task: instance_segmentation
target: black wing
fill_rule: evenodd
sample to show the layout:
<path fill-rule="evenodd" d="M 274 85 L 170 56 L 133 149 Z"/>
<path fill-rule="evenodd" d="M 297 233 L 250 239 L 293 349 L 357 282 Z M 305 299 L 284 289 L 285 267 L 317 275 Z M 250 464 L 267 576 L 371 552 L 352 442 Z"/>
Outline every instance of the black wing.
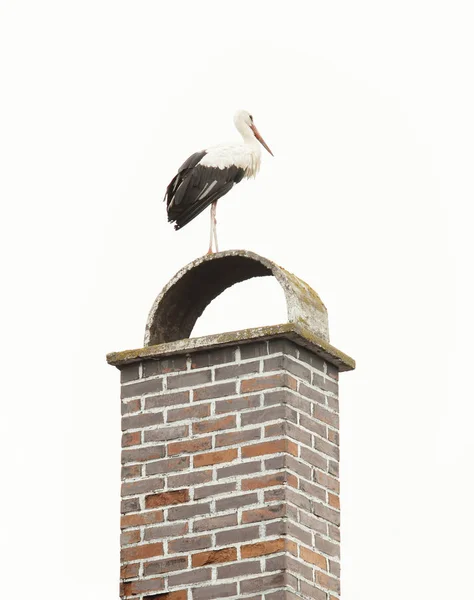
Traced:
<path fill-rule="evenodd" d="M 234 184 L 240 182 L 244 175 L 244 169 L 234 166 L 223 169 L 198 164 L 207 153 L 203 151 L 194 154 L 187 159 L 180 168 L 178 173 L 168 185 L 165 200 L 167 204 L 168 220 L 175 223 L 175 229 L 179 229 L 191 221 L 207 207 L 228 192 Z"/>

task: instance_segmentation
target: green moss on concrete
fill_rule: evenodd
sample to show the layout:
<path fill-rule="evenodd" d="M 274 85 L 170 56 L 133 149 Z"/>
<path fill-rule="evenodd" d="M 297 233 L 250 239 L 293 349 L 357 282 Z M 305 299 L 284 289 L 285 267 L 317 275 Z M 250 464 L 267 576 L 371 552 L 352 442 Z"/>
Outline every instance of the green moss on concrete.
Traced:
<path fill-rule="evenodd" d="M 342 371 L 355 369 L 355 361 L 351 358 L 315 334 L 302 323 L 289 323 L 256 328 L 252 328 L 195 338 L 191 338 L 142 348 L 111 353 L 106 356 L 109 364 L 116 366 L 133 363 L 148 358 L 153 358 L 169 356 L 175 354 L 186 354 L 211 349 L 222 346 L 250 343 L 256 341 L 283 337 L 305 347 L 334 365 Z"/>

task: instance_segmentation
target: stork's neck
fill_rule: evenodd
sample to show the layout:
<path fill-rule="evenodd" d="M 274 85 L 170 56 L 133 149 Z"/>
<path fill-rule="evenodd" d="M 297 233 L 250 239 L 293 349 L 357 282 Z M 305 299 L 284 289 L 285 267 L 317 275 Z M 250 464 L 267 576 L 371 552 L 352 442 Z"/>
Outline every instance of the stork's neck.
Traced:
<path fill-rule="evenodd" d="M 237 122 L 236 126 L 243 139 L 244 143 L 250 146 L 254 149 L 260 154 L 260 147 L 259 143 L 254 134 L 251 128 L 244 122 Z"/>

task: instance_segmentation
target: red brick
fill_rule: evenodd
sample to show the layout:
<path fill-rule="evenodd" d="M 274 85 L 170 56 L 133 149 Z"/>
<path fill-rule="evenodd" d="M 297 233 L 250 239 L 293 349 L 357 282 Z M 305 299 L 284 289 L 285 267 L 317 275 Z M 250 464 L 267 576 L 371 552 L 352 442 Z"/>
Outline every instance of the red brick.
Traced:
<path fill-rule="evenodd" d="M 212 399 L 217 398 L 224 397 L 236 394 L 236 382 L 227 382 L 225 383 L 220 383 L 203 387 L 198 388 L 194 390 L 193 395 L 193 400 L 196 401 Z"/>
<path fill-rule="evenodd" d="M 315 479 L 317 483 L 339 494 L 340 485 L 338 480 L 325 473 L 320 471 L 315 471 Z"/>
<path fill-rule="evenodd" d="M 235 547 L 197 553 L 192 555 L 192 566 L 195 567 L 203 566 L 216 563 L 229 562 L 237 560 L 237 551 Z"/>
<path fill-rule="evenodd" d="M 187 521 L 183 523 L 174 523 L 161 525 L 154 527 L 146 528 L 144 531 L 144 541 L 152 541 L 166 538 L 170 537 L 181 536 L 187 534 L 189 530 L 189 525 Z"/>
<path fill-rule="evenodd" d="M 122 407 L 121 414 L 124 415 L 140 411 L 141 407 L 141 400 L 142 399 L 138 398 L 137 399 L 129 401 L 130 402 L 122 402 Z"/>
<path fill-rule="evenodd" d="M 146 596 L 145 600 L 187 600 L 187 590 L 180 590 L 172 592 L 150 596 Z"/>
<path fill-rule="evenodd" d="M 235 348 L 223 347 L 225 348 L 217 348 L 213 350 L 207 350 L 193 354 L 191 358 L 191 368 L 194 369 L 203 368 L 226 363 L 231 363 L 235 361 Z"/>
<path fill-rule="evenodd" d="M 288 452 L 294 456 L 298 456 L 298 448 L 296 444 L 286 439 L 281 439 L 279 440 L 270 441 L 243 447 L 242 450 L 242 458 L 248 458 L 270 454 L 275 454 L 281 452 Z"/>
<path fill-rule="evenodd" d="M 167 515 L 168 521 L 174 521 L 188 519 L 197 516 L 201 515 L 210 514 L 210 503 L 196 503 L 194 504 L 187 504 L 173 507 L 168 509 L 168 513 Z"/>
<path fill-rule="evenodd" d="M 203 385 L 210 382 L 212 376 L 210 370 L 205 370 L 207 371 L 189 372 L 181 373 L 176 375 L 172 375 L 167 377 L 167 386 L 168 390 L 188 387 L 194 387 Z"/>
<path fill-rule="evenodd" d="M 130 382 L 139 379 L 139 364 L 135 363 L 136 364 L 131 364 L 119 367 L 120 373 L 121 371 L 121 376 L 120 380 L 122 384 Z"/>
<path fill-rule="evenodd" d="M 328 493 L 328 501 L 329 505 L 339 510 L 340 508 L 340 502 L 339 497 L 329 492 Z"/>
<path fill-rule="evenodd" d="M 308 382 L 311 381 L 311 371 L 305 366 L 293 360 L 289 357 L 284 355 L 274 357 L 264 360 L 264 371 L 267 372 L 282 370 L 287 371 L 293 375 Z"/>
<path fill-rule="evenodd" d="M 202 568 L 198 569 L 192 569 L 185 572 L 175 575 L 168 575 L 168 584 L 170 587 L 188 585 L 193 583 L 206 582 L 210 581 L 212 577 L 212 573 L 211 568 Z M 148 598 L 143 600 L 149 600 Z"/>
<path fill-rule="evenodd" d="M 187 600 L 187 590 L 180 590 L 172 592 L 150 596 L 146 596 L 143 600 Z"/>
<path fill-rule="evenodd" d="M 297 420 L 297 415 L 290 407 L 284 404 L 278 404 L 278 405 L 248 412 L 241 415 L 241 426 L 262 424 L 279 419 L 286 420 Z"/>
<path fill-rule="evenodd" d="M 315 574 L 318 584 L 325 588 L 335 592 L 339 593 L 340 589 L 340 584 L 338 579 L 334 578 L 327 574 L 318 571 Z"/>
<path fill-rule="evenodd" d="M 302 395 L 324 406 L 326 403 L 324 394 L 311 387 L 301 383 L 298 391 Z"/>
<path fill-rule="evenodd" d="M 244 363 L 237 365 L 231 365 L 220 367 L 215 369 L 215 379 L 216 381 L 228 379 L 235 379 L 244 375 L 255 373 L 259 373 L 260 361 L 254 361 L 252 362 Z"/>
<path fill-rule="evenodd" d="M 241 360 L 260 357 L 268 354 L 268 345 L 267 341 L 258 341 L 260 342 L 244 343 L 240 348 Z"/>
<path fill-rule="evenodd" d="M 121 456 L 123 464 L 133 462 L 143 462 L 155 459 L 163 458 L 165 455 L 165 448 L 162 444 L 161 446 L 156 445 L 154 446 L 148 446 L 126 450 L 122 450 L 122 454 Z"/>
<path fill-rule="evenodd" d="M 216 500 L 216 509 L 218 512 L 253 504 L 256 504 L 258 501 L 258 497 L 257 493 L 251 493 L 249 494 L 233 494 L 229 497 Z"/>
<path fill-rule="evenodd" d="M 333 524 L 339 526 L 340 524 L 340 513 L 337 511 L 322 504 L 318 502 L 312 502 L 312 510 L 313 514 L 324 519 Z"/>
<path fill-rule="evenodd" d="M 246 594 L 260 592 L 285 586 L 288 582 L 288 579 L 292 576 L 282 571 L 281 572 L 264 576 L 245 580 L 240 582 L 240 590 L 241 594 Z"/>
<path fill-rule="evenodd" d="M 210 404 L 201 404 L 199 405 L 195 405 L 188 407 L 179 408 L 175 409 L 169 409 L 167 412 L 167 422 L 172 422 L 189 419 L 198 419 L 210 416 Z"/>
<path fill-rule="evenodd" d="M 315 587 L 303 580 L 301 580 L 300 585 L 300 590 L 302 594 L 306 597 L 316 600 L 327 600 L 327 596 L 325 592 L 318 587 Z"/>
<path fill-rule="evenodd" d="M 285 542 L 283 538 L 280 539 L 255 543 L 241 546 L 241 559 L 249 558 L 276 553 L 285 550 Z"/>
<path fill-rule="evenodd" d="M 131 479 L 141 477 L 142 473 L 142 464 L 132 464 L 134 465 L 123 466 L 121 470 L 121 476 L 122 480 Z"/>
<path fill-rule="evenodd" d="M 167 558 L 155 561 L 144 563 L 144 576 L 155 575 L 169 572 L 174 571 L 185 570 L 188 566 L 188 557 L 181 556 L 177 557 Z"/>
<path fill-rule="evenodd" d="M 280 501 L 284 501 L 286 498 L 285 491 L 285 487 L 271 487 L 264 491 L 264 503 L 266 504 L 271 502 Z"/>
<path fill-rule="evenodd" d="M 277 422 L 279 423 L 272 424 L 265 427 L 265 438 L 274 437 L 280 437 L 286 434 L 286 424 L 283 422 Z M 282 408 L 281 406 L 277 408 Z"/>
<path fill-rule="evenodd" d="M 191 486 L 198 484 L 209 483 L 212 479 L 212 468 L 211 470 L 201 471 L 196 471 L 188 473 L 177 475 L 168 475 L 167 481 L 168 485 L 168 488 L 179 488 Z"/>
<path fill-rule="evenodd" d="M 340 558 L 340 544 L 337 542 L 331 541 L 323 538 L 318 535 L 314 536 L 314 542 L 313 547 L 317 550 L 325 554 L 330 556 Z"/>
<path fill-rule="evenodd" d="M 270 506 L 262 508 L 256 509 L 251 510 L 243 512 L 242 517 L 242 523 L 249 523 L 274 519 L 285 516 L 285 507 L 282 503 L 278 505 Z"/>
<path fill-rule="evenodd" d="M 243 527 L 233 527 L 224 531 L 218 532 L 216 534 L 216 545 L 222 545 L 245 542 L 253 540 L 258 539 L 259 535 L 259 526 Z"/>
<path fill-rule="evenodd" d="M 304 492 L 313 497 L 313 498 L 317 498 L 325 502 L 326 500 L 327 491 L 323 488 L 308 481 L 304 479 L 301 479 L 299 489 Z"/>
<path fill-rule="evenodd" d="M 210 449 L 212 446 L 212 437 L 206 437 L 204 438 L 198 438 L 181 442 L 168 443 L 167 448 L 168 455 L 170 456 L 178 454 L 199 452 L 201 451 Z"/>
<path fill-rule="evenodd" d="M 287 473 L 287 484 L 294 488 L 298 489 L 298 478 L 292 474 Z"/>
<path fill-rule="evenodd" d="M 339 418 L 337 414 L 329 411 L 315 404 L 313 407 L 313 415 L 316 419 L 325 423 L 337 429 L 339 428 Z"/>
<path fill-rule="evenodd" d="M 334 459 L 339 460 L 339 448 L 333 444 L 329 443 L 329 442 L 318 437 L 314 437 L 314 448 L 318 451 Z M 307 444 L 311 446 L 311 443 Z"/>
<path fill-rule="evenodd" d="M 121 386 L 121 397 L 122 399 L 151 394 L 161 392 L 163 387 L 163 383 L 162 379 L 151 379 L 153 380 L 140 381 L 130 384 Z"/>
<path fill-rule="evenodd" d="M 121 518 L 121 527 L 125 528 L 138 526 L 152 524 L 163 522 L 163 513 L 160 509 L 159 511 L 139 512 L 141 513 L 123 515 Z"/>
<path fill-rule="evenodd" d="M 159 442 L 172 440 L 180 438 L 184 438 L 188 437 L 189 433 L 189 425 L 177 425 L 175 426 L 168 426 L 166 427 L 162 426 L 156 429 L 148 430 L 144 430 L 144 442 Z"/>
<path fill-rule="evenodd" d="M 245 561 L 223 566 L 217 569 L 217 579 L 225 579 L 237 577 L 241 578 L 248 575 L 260 574 L 261 572 L 260 560 L 256 560 L 252 561 Z M 261 600 L 261 596 L 249 598 L 245 600 Z"/>
<path fill-rule="evenodd" d="M 122 483 L 122 488 L 121 490 L 122 496 L 128 496 L 137 494 L 150 493 L 163 489 L 164 485 L 164 481 L 163 478 L 152 478 L 148 477 L 143 479 L 135 481 L 125 482 Z"/>
<path fill-rule="evenodd" d="M 255 477 L 243 480 L 241 486 L 242 491 L 246 491 L 274 486 L 283 485 L 287 482 L 287 474 L 283 472 L 276 473 L 259 477 Z"/>
<path fill-rule="evenodd" d="M 236 459 L 238 454 L 238 449 L 230 449 L 227 450 L 212 452 L 201 454 L 194 456 L 194 467 L 200 467 L 210 465 L 218 464 L 232 461 Z"/>
<path fill-rule="evenodd" d="M 144 427 L 149 427 L 162 424 L 163 422 L 163 415 L 160 411 L 156 413 L 142 413 L 122 417 L 122 430 L 134 429 L 138 429 Z"/>
<path fill-rule="evenodd" d="M 122 447 L 125 447 L 139 445 L 141 442 L 141 431 L 138 431 L 134 432 L 126 433 L 122 434 Z"/>
<path fill-rule="evenodd" d="M 184 503 L 189 501 L 189 489 L 181 489 L 183 490 L 170 491 L 164 492 L 150 496 L 145 497 L 145 502 L 146 508 L 155 508 L 157 507 Z"/>
<path fill-rule="evenodd" d="M 221 494 L 227 494 L 231 492 L 235 491 L 237 485 L 235 481 L 233 482 L 221 483 L 199 487 L 194 488 L 194 500 L 197 500 L 210 497 L 210 496 L 214 497 Z"/>
<path fill-rule="evenodd" d="M 302 447 L 301 452 L 301 458 L 305 461 L 318 468 L 323 469 L 327 469 L 327 458 L 305 447 Z"/>
<path fill-rule="evenodd" d="M 121 587 L 121 596 L 126 597 L 140 594 L 141 593 L 160 591 L 164 588 L 164 580 L 161 576 L 160 578 L 152 579 L 140 580 L 129 582 L 123 583 Z"/>
<path fill-rule="evenodd" d="M 167 408 L 178 405 L 187 404 L 190 402 L 190 395 L 189 391 L 183 391 L 179 392 L 167 393 L 154 396 L 150 396 L 145 399 L 145 412 L 151 409 L 162 408 Z"/>
<path fill-rule="evenodd" d="M 122 562 L 131 561 L 163 555 L 163 545 L 160 541 L 156 543 L 144 544 L 137 546 L 122 548 L 121 553 L 121 558 Z"/>
<path fill-rule="evenodd" d="M 241 392 L 244 393 L 255 392 L 269 389 L 277 387 L 282 387 L 289 388 L 293 390 L 297 390 L 297 383 L 295 379 L 286 373 L 278 373 L 278 374 L 247 379 L 241 381 Z"/>
<path fill-rule="evenodd" d="M 130 564 L 122 565 L 120 571 L 120 578 L 122 579 L 126 579 L 136 577 L 138 577 L 139 573 L 140 564 L 138 563 L 134 563 Z"/>
<path fill-rule="evenodd" d="M 287 535 L 288 530 L 287 521 L 280 518 L 279 520 L 268 523 L 265 526 L 265 536 L 268 537 Z M 255 536 L 257 540 L 260 536 Z"/>
<path fill-rule="evenodd" d="M 285 549 L 295 556 L 299 555 L 298 554 L 298 547 L 296 543 L 291 540 L 285 539 Z"/>
<path fill-rule="evenodd" d="M 122 532 L 120 540 L 122 546 L 126 545 L 133 544 L 140 542 L 140 531 L 138 530 L 129 530 L 131 531 Z"/>
<path fill-rule="evenodd" d="M 237 595 L 237 583 L 230 583 L 226 584 L 216 585 L 211 585 L 193 588 L 193 600 L 219 600 L 230 597 L 233 597 Z"/>
<path fill-rule="evenodd" d="M 188 553 L 194 550 L 204 549 L 210 547 L 212 543 L 212 539 L 210 535 L 205 535 L 201 536 L 182 537 L 178 539 L 172 540 L 168 542 L 168 553 L 186 552 Z"/>
<path fill-rule="evenodd" d="M 220 515 L 212 517 L 208 517 L 200 519 L 194 521 L 193 527 L 193 531 L 196 532 L 207 531 L 229 527 L 234 527 L 238 525 L 237 513 L 227 515 Z"/>
<path fill-rule="evenodd" d="M 243 475 L 247 475 L 261 471 L 261 463 L 260 459 L 255 461 L 250 461 L 226 467 L 223 467 L 217 470 L 217 479 L 220 480 L 229 477 L 239 476 Z"/>
<path fill-rule="evenodd" d="M 308 563 L 315 565 L 321 569 L 327 570 L 327 561 L 325 557 L 301 545 L 299 553 L 301 559 Z"/>
<path fill-rule="evenodd" d="M 224 430 L 228 429 L 235 428 L 236 424 L 236 417 L 232 415 L 221 417 L 221 418 L 199 421 L 193 424 L 193 434 L 199 434 L 208 433 L 220 430 Z"/>
<path fill-rule="evenodd" d="M 175 371 L 186 371 L 186 356 L 178 356 L 176 357 L 170 357 L 165 359 L 161 358 L 157 360 L 151 360 L 143 362 L 143 378 L 145 378 L 168 373 Z"/>
<path fill-rule="evenodd" d="M 256 429 L 244 430 L 233 432 L 228 432 L 220 434 L 216 436 L 216 441 L 215 446 L 219 447 L 235 445 L 240 445 L 243 443 L 254 440 L 260 439 L 261 435 L 260 427 Z"/>
<path fill-rule="evenodd" d="M 190 464 L 190 457 L 186 456 L 179 456 L 181 457 L 160 460 L 151 462 L 146 465 L 146 474 L 147 476 L 151 475 L 169 473 L 175 473 L 184 469 L 188 468 Z"/>
<path fill-rule="evenodd" d="M 260 405 L 260 399 L 259 395 L 254 395 L 252 396 L 247 396 L 234 398 L 226 400 L 220 400 L 216 401 L 215 406 L 215 410 L 216 414 L 245 410 L 249 408 L 254 408 Z"/>
<path fill-rule="evenodd" d="M 335 540 L 339 542 L 341 541 L 340 530 L 341 529 L 337 526 L 329 525 L 328 526 L 329 537 L 333 540 Z"/>
<path fill-rule="evenodd" d="M 317 434 L 322 437 L 326 437 L 327 431 L 327 426 L 317 421 L 313 418 L 309 416 L 300 414 L 299 425 Z"/>

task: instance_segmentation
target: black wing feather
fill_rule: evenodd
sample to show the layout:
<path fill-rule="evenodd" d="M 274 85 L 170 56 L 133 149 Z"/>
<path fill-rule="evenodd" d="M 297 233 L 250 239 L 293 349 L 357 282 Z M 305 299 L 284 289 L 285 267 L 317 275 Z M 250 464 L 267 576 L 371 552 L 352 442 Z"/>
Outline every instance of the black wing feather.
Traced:
<path fill-rule="evenodd" d="M 207 152 L 203 151 L 192 155 L 183 163 L 178 172 L 168 186 L 165 198 L 167 204 L 168 220 L 175 223 L 175 229 L 179 229 L 187 224 L 210 205 L 228 192 L 234 184 L 240 182 L 244 175 L 244 169 L 234 166 L 223 169 L 198 165 Z"/>

